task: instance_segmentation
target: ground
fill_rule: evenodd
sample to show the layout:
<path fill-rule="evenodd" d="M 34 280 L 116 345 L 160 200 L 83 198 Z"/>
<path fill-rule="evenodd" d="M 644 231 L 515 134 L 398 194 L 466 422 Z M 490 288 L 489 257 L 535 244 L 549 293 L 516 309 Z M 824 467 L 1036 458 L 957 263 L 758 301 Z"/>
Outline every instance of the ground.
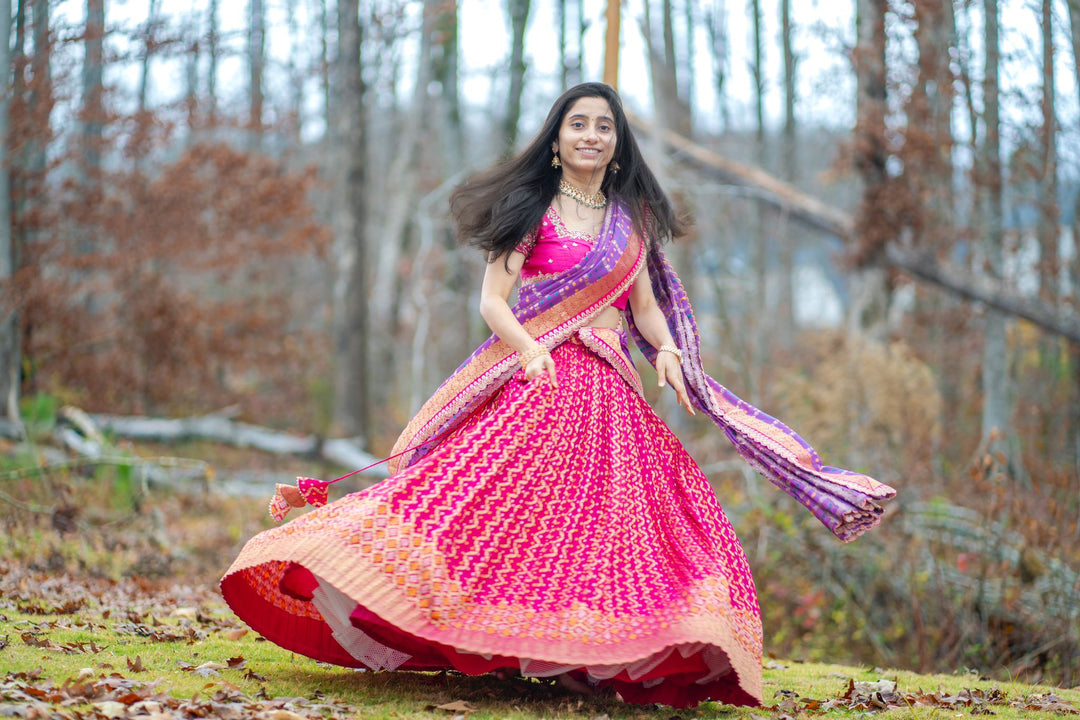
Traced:
<path fill-rule="evenodd" d="M 901 670 L 852 667 L 767 658 L 764 671 L 766 707 L 750 709 L 707 703 L 691 710 L 626 705 L 613 696 L 576 696 L 546 680 L 465 676 L 453 673 L 360 672 L 317 663 L 264 641 L 227 610 L 215 583 L 244 540 L 266 525 L 265 498 L 226 497 L 213 492 L 214 477 L 180 491 L 144 486 L 133 473 L 112 467 L 47 474 L 12 470 L 0 476 L 0 697 L 0 716 L 31 718 L 203 718 L 293 720 L 304 718 L 589 718 L 715 718 L 862 717 L 883 712 L 895 717 L 950 718 L 978 715 L 1021 718 L 1080 713 L 1080 688 L 1070 690 L 988 680 L 964 671 L 951 675 L 921 675 Z M 213 467 L 241 464 L 257 473 L 290 471 L 304 461 L 269 461 L 230 451 L 213 459 Z M 189 446 L 172 453 L 206 458 L 207 452 Z M 127 448 L 131 455 L 162 452 L 161 448 Z"/>

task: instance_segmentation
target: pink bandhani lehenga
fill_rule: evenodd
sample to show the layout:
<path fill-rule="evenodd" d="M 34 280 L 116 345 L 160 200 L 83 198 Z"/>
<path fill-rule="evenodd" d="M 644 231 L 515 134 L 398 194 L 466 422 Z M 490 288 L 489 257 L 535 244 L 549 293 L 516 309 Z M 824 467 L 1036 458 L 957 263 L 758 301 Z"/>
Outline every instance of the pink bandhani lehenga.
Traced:
<path fill-rule="evenodd" d="M 696 325 L 680 284 L 657 246 L 647 248 L 618 202 L 612 204 L 602 232 L 578 264 L 562 272 L 534 278 L 521 289 L 515 313 L 532 335 L 551 349 L 560 381 L 555 388 L 544 375 L 529 382 L 519 368 L 514 351 L 492 336 L 438 389 L 398 439 L 390 479 L 326 505 L 326 483 L 306 478 L 274 499 L 278 516 L 305 500 L 320 508 L 249 540 L 221 583 L 224 596 L 236 613 L 267 639 L 307 656 L 345 666 L 378 669 L 455 669 L 472 675 L 511 667 L 530 677 L 570 673 L 599 686 L 613 686 L 628 702 L 690 706 L 705 700 L 752 706 L 762 702 L 762 630 L 755 588 L 742 548 L 703 474 L 676 438 L 644 400 L 622 330 L 587 327 L 590 319 L 623 296 L 637 274 L 646 269 L 684 359 L 684 373 L 694 404 L 715 422 L 753 466 L 814 512 L 839 537 L 849 540 L 876 523 L 893 490 L 865 476 L 822 465 L 814 451 L 790 429 L 732 395 L 701 369 Z M 631 332 L 651 361 L 656 356 L 631 325 Z"/>

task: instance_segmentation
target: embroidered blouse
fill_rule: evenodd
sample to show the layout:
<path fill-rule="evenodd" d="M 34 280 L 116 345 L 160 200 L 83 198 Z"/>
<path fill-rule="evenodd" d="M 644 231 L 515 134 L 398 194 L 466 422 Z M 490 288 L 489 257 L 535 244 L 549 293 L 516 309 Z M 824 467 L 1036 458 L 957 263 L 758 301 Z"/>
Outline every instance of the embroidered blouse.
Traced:
<path fill-rule="evenodd" d="M 565 271 L 581 261 L 595 242 L 595 236 L 582 231 L 574 231 L 567 228 L 554 207 L 549 206 L 537 230 L 527 235 L 515 249 L 525 255 L 526 259 L 520 273 L 523 284 L 530 284 Z M 620 310 L 626 309 L 630 292 L 629 288 L 612 302 L 612 306 Z"/>

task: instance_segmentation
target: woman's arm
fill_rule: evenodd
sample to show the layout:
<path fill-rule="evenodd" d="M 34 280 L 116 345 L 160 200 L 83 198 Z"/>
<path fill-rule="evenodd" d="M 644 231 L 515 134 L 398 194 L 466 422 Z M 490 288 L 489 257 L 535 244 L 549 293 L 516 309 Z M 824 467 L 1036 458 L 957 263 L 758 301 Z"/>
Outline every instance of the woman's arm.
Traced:
<path fill-rule="evenodd" d="M 629 306 L 635 325 L 645 339 L 656 349 L 664 345 L 675 345 L 665 318 L 655 298 L 647 270 L 640 273 L 633 283 L 629 297 Z M 657 354 L 655 365 L 658 375 L 658 386 L 663 387 L 669 383 L 676 393 L 679 404 L 685 407 L 691 415 L 696 414 L 686 391 L 681 368 L 681 358 L 674 353 L 662 351 Z"/>
<path fill-rule="evenodd" d="M 508 304 L 508 299 L 518 279 L 526 258 L 521 252 L 511 251 L 508 260 L 504 254 L 488 263 L 485 272 L 481 290 L 480 313 L 492 332 L 522 356 L 544 349 L 542 345 L 531 336 L 514 316 Z M 550 355 L 546 351 L 529 361 L 525 367 L 526 375 L 530 380 L 546 371 L 555 385 L 557 385 L 555 365 Z"/>

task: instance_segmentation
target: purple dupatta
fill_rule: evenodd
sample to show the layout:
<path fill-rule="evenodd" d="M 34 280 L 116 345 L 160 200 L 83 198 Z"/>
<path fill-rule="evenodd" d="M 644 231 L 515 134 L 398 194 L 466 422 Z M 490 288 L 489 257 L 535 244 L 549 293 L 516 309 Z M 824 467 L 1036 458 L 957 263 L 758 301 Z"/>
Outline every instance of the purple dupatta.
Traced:
<path fill-rule="evenodd" d="M 678 347 L 683 351 L 683 375 L 692 403 L 721 428 L 740 454 L 761 474 L 809 509 L 828 529 L 845 542 L 852 540 L 879 522 L 883 512 L 880 502 L 895 497 L 895 489 L 862 474 L 823 465 L 816 451 L 792 429 L 736 396 L 706 373 L 701 363 L 699 333 L 689 301 L 680 280 L 657 245 L 650 250 L 647 265 L 653 291 Z M 634 325 L 632 314 L 627 314 L 631 333 L 646 358 L 655 366 L 657 350 L 648 343 Z"/>

